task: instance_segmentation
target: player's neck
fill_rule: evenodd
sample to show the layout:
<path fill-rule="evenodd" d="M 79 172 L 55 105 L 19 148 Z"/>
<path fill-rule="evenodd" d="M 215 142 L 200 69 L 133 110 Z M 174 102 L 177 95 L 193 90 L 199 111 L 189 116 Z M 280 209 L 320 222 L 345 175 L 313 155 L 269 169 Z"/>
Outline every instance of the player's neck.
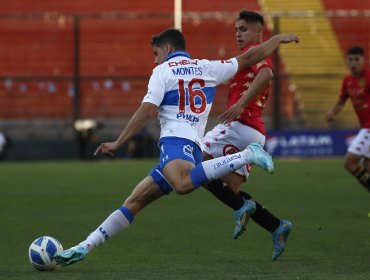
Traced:
<path fill-rule="evenodd" d="M 355 72 L 353 72 L 351 73 L 353 77 L 358 77 L 362 76 L 365 70 L 363 68 L 362 70 Z"/>

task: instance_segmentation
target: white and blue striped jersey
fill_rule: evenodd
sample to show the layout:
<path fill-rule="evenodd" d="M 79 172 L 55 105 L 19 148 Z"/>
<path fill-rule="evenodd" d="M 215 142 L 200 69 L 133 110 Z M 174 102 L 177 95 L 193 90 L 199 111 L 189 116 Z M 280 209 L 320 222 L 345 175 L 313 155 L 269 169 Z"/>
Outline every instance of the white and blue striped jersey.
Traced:
<path fill-rule="evenodd" d="M 238 65 L 236 59 L 211 61 L 207 60 L 191 59 L 188 53 L 182 51 L 178 51 L 170 54 L 163 63 L 154 68 L 153 72 L 149 81 L 147 95 L 143 98 L 143 102 L 148 102 L 158 106 L 159 113 L 158 117 L 161 128 L 161 133 L 160 138 L 165 137 L 179 137 L 188 139 L 195 142 L 201 147 L 202 140 L 209 113 L 210 112 L 216 90 L 216 86 L 230 79 L 237 71 Z"/>

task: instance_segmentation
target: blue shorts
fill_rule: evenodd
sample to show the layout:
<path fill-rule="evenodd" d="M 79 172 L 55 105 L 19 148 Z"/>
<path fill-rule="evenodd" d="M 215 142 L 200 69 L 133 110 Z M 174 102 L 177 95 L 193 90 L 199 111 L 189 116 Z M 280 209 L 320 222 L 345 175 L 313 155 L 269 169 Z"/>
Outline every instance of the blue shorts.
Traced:
<path fill-rule="evenodd" d="M 174 137 L 164 137 L 159 140 L 160 155 L 159 164 L 151 170 L 149 174 L 161 189 L 168 195 L 173 189 L 165 177 L 163 173 L 163 169 L 170 161 L 178 159 L 182 159 L 191 162 L 195 165 L 201 163 L 202 157 L 202 152 L 199 146 L 194 142 L 190 140 L 184 138 Z"/>

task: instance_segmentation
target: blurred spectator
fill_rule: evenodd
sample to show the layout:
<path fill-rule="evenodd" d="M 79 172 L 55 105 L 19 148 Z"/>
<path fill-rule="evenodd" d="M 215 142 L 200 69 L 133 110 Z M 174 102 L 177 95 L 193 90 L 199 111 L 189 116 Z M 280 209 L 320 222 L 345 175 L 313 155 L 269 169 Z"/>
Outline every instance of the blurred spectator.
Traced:
<path fill-rule="evenodd" d="M 130 140 L 128 141 L 126 150 L 124 156 L 124 158 L 128 159 L 131 158 L 147 158 L 153 156 L 153 146 L 154 140 L 150 134 L 145 130 L 147 129 L 144 129 L 136 135 Z"/>
<path fill-rule="evenodd" d="M 7 154 L 7 152 L 10 146 L 10 141 L 9 139 L 4 133 L 0 132 L 0 161 L 5 159 Z"/>

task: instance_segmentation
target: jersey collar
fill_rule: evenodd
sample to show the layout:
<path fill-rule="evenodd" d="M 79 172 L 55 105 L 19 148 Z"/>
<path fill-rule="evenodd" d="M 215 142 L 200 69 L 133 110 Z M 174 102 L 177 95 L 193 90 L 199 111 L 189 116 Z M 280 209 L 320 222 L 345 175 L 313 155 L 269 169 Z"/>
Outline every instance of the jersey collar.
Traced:
<path fill-rule="evenodd" d="M 243 48 L 242 51 L 243 52 L 247 51 L 248 49 L 254 46 L 256 46 L 260 44 L 258 43 L 252 43 L 248 45 Z"/>
<path fill-rule="evenodd" d="M 165 61 L 167 61 L 175 57 L 180 56 L 184 56 L 190 59 L 191 59 L 191 57 L 187 52 L 183 51 L 177 51 L 170 53 L 165 59 Z"/>

